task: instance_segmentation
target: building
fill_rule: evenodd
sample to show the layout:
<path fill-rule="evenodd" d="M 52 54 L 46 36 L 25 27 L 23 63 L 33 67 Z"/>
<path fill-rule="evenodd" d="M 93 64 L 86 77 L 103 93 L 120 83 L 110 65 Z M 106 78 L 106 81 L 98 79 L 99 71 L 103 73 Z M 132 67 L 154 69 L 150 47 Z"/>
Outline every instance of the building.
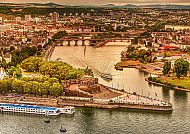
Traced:
<path fill-rule="evenodd" d="M 15 18 L 16 22 L 20 22 L 22 20 L 21 17 L 17 17 Z"/>
<path fill-rule="evenodd" d="M 6 63 L 12 62 L 11 61 L 11 57 L 12 57 L 10 53 L 6 53 L 8 54 L 4 54 L 3 57 L 5 59 Z"/>
<path fill-rule="evenodd" d="M 30 22 L 32 19 L 31 15 L 25 15 L 25 21 L 26 21 Z"/>
<path fill-rule="evenodd" d="M 190 29 L 190 26 L 186 26 L 178 25 L 165 25 L 165 29 L 170 28 L 170 29 L 179 30 Z"/>
<path fill-rule="evenodd" d="M 3 18 L 1 16 L 0 19 L 0 23 L 3 22 Z"/>
<path fill-rule="evenodd" d="M 41 19 L 37 17 L 35 17 L 34 20 L 34 22 L 39 23 L 37 22 L 41 22 Z"/>
<path fill-rule="evenodd" d="M 50 14 L 51 18 L 52 23 L 53 22 L 57 22 L 59 18 L 59 13 L 55 12 Z"/>
<path fill-rule="evenodd" d="M 11 30 L 11 25 L 0 25 L 0 33 L 3 32 L 8 31 L 6 30 Z"/>
<path fill-rule="evenodd" d="M 0 80 L 1 80 L 6 76 L 6 72 L 5 72 L 4 68 L 1 67 L 0 70 Z"/>

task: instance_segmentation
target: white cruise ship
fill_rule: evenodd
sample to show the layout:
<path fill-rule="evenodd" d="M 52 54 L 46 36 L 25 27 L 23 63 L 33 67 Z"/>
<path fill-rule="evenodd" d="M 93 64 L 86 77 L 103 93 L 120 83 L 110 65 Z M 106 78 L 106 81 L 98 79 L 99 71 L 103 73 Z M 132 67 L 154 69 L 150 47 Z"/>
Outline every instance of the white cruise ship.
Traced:
<path fill-rule="evenodd" d="M 73 114 L 75 111 L 74 107 L 69 107 L 59 108 L 53 107 L 37 106 L 33 105 L 19 104 L 14 104 L 4 103 L 0 103 L 0 111 L 5 112 L 14 112 L 21 113 L 34 114 L 45 115 L 54 116 L 62 114 Z"/>

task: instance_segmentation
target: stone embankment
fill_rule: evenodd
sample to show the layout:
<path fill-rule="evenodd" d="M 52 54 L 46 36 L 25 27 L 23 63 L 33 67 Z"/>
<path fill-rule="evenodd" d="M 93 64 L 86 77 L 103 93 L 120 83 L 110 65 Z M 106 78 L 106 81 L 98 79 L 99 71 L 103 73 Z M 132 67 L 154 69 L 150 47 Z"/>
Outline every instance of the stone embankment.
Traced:
<path fill-rule="evenodd" d="M 44 59 L 45 60 L 49 61 L 55 48 L 55 45 L 54 44 L 48 48 L 45 52 Z"/>
<path fill-rule="evenodd" d="M 105 44 L 109 42 L 110 41 L 104 41 L 96 43 L 95 48 L 97 48 L 105 46 Z"/>
<path fill-rule="evenodd" d="M 58 98 L 54 98 L 48 97 L 50 98 L 35 97 L 23 96 L 19 98 L 17 98 L 9 99 L 12 97 L 5 98 L 1 97 L 1 102 L 5 101 L 6 99 L 6 103 L 19 103 L 48 106 L 59 107 L 67 106 L 86 107 L 99 108 L 112 109 L 123 108 L 128 109 L 147 110 L 160 111 L 164 111 L 171 112 L 172 110 L 172 105 L 169 103 L 163 102 L 163 101 L 144 96 L 140 95 L 138 95 L 134 92 L 135 93 L 129 93 L 123 90 L 120 90 L 102 85 L 100 85 L 104 88 L 105 88 L 111 92 L 112 92 L 118 95 L 117 96 L 113 96 L 110 98 L 94 98 L 74 97 L 69 97 L 63 96 Z"/>
<path fill-rule="evenodd" d="M 164 105 L 157 104 L 145 103 L 147 102 L 141 103 L 137 101 L 132 101 L 124 102 L 122 97 L 119 99 L 114 99 L 113 97 L 112 101 L 105 100 L 99 99 L 86 98 L 76 97 L 72 97 L 74 98 L 69 97 L 53 98 L 46 98 L 28 97 L 23 97 L 25 98 L 20 101 L 2 101 L 0 102 L 7 103 L 18 103 L 32 105 L 48 106 L 53 107 L 62 107 L 67 106 L 84 107 L 97 108 L 106 109 L 116 109 L 121 108 L 130 109 L 145 110 L 156 111 L 171 112 L 172 110 L 172 105 L 164 102 L 161 103 Z M 153 99 L 147 98 L 147 100 L 149 99 L 152 101 L 158 101 Z"/>
<path fill-rule="evenodd" d="M 112 102 L 108 103 L 102 103 L 86 102 L 79 102 L 78 100 L 72 101 L 66 101 L 62 100 L 64 101 L 60 102 L 58 106 L 62 106 L 60 107 L 67 106 L 84 107 L 96 108 L 107 109 L 116 109 L 121 108 L 130 109 L 147 110 L 156 111 L 171 112 L 172 110 L 172 106 L 170 105 L 171 106 L 166 106 L 152 105 L 148 105 L 133 103 L 110 103 Z"/>
<path fill-rule="evenodd" d="M 133 109 L 144 110 L 163 111 L 172 111 L 172 105 L 169 103 L 164 102 L 160 100 L 155 99 L 133 93 L 129 93 L 124 91 L 125 90 L 120 91 L 120 90 L 102 85 L 101 86 L 105 88 L 106 88 L 112 92 L 114 92 L 121 95 L 108 99 L 100 99 L 90 98 L 72 97 L 63 97 L 62 100 L 59 101 L 59 106 L 68 106 L 66 105 L 81 107 L 87 107 L 100 108 L 113 109 L 120 108 Z"/>

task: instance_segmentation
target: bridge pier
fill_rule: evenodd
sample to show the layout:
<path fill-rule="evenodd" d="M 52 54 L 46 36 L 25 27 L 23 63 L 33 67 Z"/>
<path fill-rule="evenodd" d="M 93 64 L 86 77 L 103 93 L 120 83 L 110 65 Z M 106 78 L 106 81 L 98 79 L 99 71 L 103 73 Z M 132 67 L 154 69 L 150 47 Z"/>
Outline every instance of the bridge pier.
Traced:
<path fill-rule="evenodd" d="M 70 46 L 70 40 L 68 40 L 68 46 Z"/>
<path fill-rule="evenodd" d="M 75 46 L 79 45 L 78 44 L 78 40 L 75 40 Z"/>
<path fill-rule="evenodd" d="M 85 40 L 82 40 L 82 46 L 86 45 L 85 44 Z"/>

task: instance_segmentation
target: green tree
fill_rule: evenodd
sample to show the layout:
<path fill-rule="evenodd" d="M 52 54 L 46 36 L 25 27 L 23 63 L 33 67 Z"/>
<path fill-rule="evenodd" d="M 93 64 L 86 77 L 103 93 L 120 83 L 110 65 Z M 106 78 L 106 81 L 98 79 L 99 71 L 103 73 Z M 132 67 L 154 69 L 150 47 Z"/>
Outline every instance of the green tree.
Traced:
<path fill-rule="evenodd" d="M 34 47 L 27 47 L 29 46 L 25 47 L 20 50 L 16 50 L 12 52 L 11 63 L 11 65 L 16 66 L 18 64 L 19 64 L 25 59 L 29 58 L 31 56 L 37 55 L 35 54 L 38 52 L 36 47 L 32 46 Z"/>
<path fill-rule="evenodd" d="M 57 83 L 53 83 L 53 84 L 50 88 L 50 94 L 57 97 L 62 95 L 63 93 L 63 86 L 62 88 L 61 84 Z"/>
<path fill-rule="evenodd" d="M 22 72 L 20 68 L 20 65 L 17 65 L 16 70 L 14 74 L 17 79 L 20 79 L 22 76 Z"/>
<path fill-rule="evenodd" d="M 27 71 L 34 72 L 38 72 L 44 75 L 48 76 L 52 78 L 57 78 L 59 81 L 65 79 L 74 79 L 81 78 L 84 74 L 85 69 L 76 69 L 69 65 L 69 64 L 59 61 L 43 61 L 41 58 L 37 57 L 31 57 L 29 58 L 24 60 L 21 64 L 22 69 L 23 69 Z"/>
<path fill-rule="evenodd" d="M 127 49 L 127 52 L 133 52 L 135 49 L 135 47 L 130 45 Z"/>
<path fill-rule="evenodd" d="M 21 68 L 29 72 L 38 72 L 39 70 L 40 63 L 42 63 L 43 59 L 40 57 L 30 57 L 28 58 L 23 61 L 22 60 L 21 67 Z"/>
<path fill-rule="evenodd" d="M 31 96 L 32 92 L 32 86 L 33 86 L 31 82 L 29 81 L 30 82 L 25 82 L 24 86 L 23 84 L 24 92 L 26 94 L 30 94 Z"/>
<path fill-rule="evenodd" d="M 8 66 L 5 59 L 3 57 L 2 60 L 0 62 L 0 67 L 4 67 L 2 68 L 7 69 Z"/>
<path fill-rule="evenodd" d="M 188 71 L 189 71 L 189 62 L 185 60 L 182 58 L 178 59 L 175 61 L 174 67 L 174 71 L 176 75 L 177 78 L 180 78 L 182 76 L 186 76 Z"/>
<path fill-rule="evenodd" d="M 12 66 L 8 69 L 8 73 L 6 73 L 10 76 L 13 76 L 14 72 L 16 71 L 16 67 Z"/>
<path fill-rule="evenodd" d="M 36 54 L 37 50 L 38 49 L 34 46 L 30 47 L 28 46 L 26 47 L 25 47 L 21 49 L 21 53 L 24 53 L 28 55 L 28 56 L 32 56 Z"/>
<path fill-rule="evenodd" d="M 163 71 L 162 71 L 164 75 L 168 74 L 171 69 L 171 62 L 167 61 L 164 63 Z"/>
<path fill-rule="evenodd" d="M 52 41 L 54 41 L 58 39 L 62 39 L 61 38 L 68 35 L 69 34 L 65 31 L 60 31 L 58 32 L 52 36 Z"/>
<path fill-rule="evenodd" d="M 10 52 L 14 51 L 15 49 L 15 47 L 14 46 L 10 46 Z"/>
<path fill-rule="evenodd" d="M 138 44 L 138 42 L 139 38 L 137 37 L 135 37 L 132 41 L 131 43 L 134 45 Z"/>
<path fill-rule="evenodd" d="M 12 91 L 13 89 L 16 93 L 23 94 L 24 92 L 24 87 L 23 89 L 25 82 L 26 81 L 18 80 L 14 80 L 12 83 Z"/>
<path fill-rule="evenodd" d="M 51 86 L 49 81 L 44 81 L 46 82 L 42 83 L 42 86 L 44 90 L 44 96 L 45 94 L 48 98 L 48 95 L 50 95 L 50 86 Z"/>
<path fill-rule="evenodd" d="M 11 89 L 12 81 L 15 79 L 2 79 L 4 80 L 0 80 L 0 93 L 3 94 L 7 93 L 12 92 L 12 87 Z"/>

